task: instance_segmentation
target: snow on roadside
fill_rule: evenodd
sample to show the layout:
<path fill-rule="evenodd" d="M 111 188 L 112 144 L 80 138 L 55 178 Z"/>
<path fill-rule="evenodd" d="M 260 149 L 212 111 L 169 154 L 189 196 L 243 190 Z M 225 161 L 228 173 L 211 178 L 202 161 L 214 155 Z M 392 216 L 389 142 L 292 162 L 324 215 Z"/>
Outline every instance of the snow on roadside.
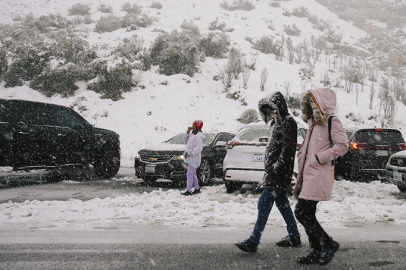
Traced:
<path fill-rule="evenodd" d="M 102 199 L 97 198 L 87 201 L 72 199 L 65 201 L 40 201 L 36 200 L 19 203 L 11 202 L 0 204 L 0 226 L 13 224 L 33 228 L 75 230 L 91 230 L 103 228 L 126 227 L 132 224 L 161 225 L 172 227 L 197 227 L 230 228 L 242 226 L 250 226 L 255 223 L 257 211 L 256 207 L 259 194 L 227 194 L 224 185 L 204 187 L 201 194 L 189 197 L 180 196 L 179 190 L 172 189 L 168 190 L 157 189 L 149 193 L 135 193 Z M 331 201 L 321 202 L 318 206 L 318 218 L 324 227 L 340 227 L 361 224 L 389 223 L 406 224 L 406 204 L 404 196 L 398 190 L 395 185 L 377 182 L 363 183 L 344 181 L 336 182 Z M 279 212 L 274 208 L 267 223 L 271 226 L 284 227 L 284 222 Z M 292 208 L 297 201 L 291 200 Z"/>

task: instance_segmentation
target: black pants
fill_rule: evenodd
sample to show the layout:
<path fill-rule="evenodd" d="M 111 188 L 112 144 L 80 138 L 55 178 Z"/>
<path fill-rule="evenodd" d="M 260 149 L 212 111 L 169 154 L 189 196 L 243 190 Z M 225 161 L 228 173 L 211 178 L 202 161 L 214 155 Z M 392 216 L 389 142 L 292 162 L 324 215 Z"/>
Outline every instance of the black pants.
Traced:
<path fill-rule="evenodd" d="M 317 220 L 315 215 L 318 201 L 313 201 L 301 199 L 298 199 L 295 209 L 295 215 L 297 220 L 302 224 L 309 239 L 309 246 L 317 251 L 321 250 L 321 245 L 330 244 L 331 240 L 330 236 L 326 233 Z"/>

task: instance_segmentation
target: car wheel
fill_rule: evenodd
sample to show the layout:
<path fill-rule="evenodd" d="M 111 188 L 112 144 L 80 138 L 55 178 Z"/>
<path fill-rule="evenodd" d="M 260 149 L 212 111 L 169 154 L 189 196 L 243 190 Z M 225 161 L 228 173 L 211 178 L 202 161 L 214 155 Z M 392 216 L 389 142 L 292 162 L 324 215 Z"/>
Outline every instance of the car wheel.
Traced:
<path fill-rule="evenodd" d="M 402 186 L 397 186 L 400 191 L 404 193 L 405 191 L 406 193 L 406 187 Z"/>
<path fill-rule="evenodd" d="M 199 168 L 198 167 L 197 176 L 199 180 L 199 184 L 203 186 L 207 185 L 210 183 L 211 175 L 211 170 L 209 162 L 205 159 L 203 159 Z"/>
<path fill-rule="evenodd" d="M 115 148 L 111 146 L 101 150 L 100 154 L 94 164 L 94 172 L 98 177 L 109 178 L 110 178 L 116 175 L 119 170 L 120 166 L 120 150 Z"/>
<path fill-rule="evenodd" d="M 238 183 L 230 181 L 225 181 L 225 185 L 227 193 L 231 193 L 235 191 L 236 190 L 240 190 L 242 187 L 242 183 Z"/>

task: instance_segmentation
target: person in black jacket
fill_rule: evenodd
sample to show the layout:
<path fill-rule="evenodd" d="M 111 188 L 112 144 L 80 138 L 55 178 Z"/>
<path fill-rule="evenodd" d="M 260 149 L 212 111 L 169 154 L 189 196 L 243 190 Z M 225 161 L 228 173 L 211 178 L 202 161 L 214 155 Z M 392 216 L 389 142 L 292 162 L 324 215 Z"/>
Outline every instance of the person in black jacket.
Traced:
<path fill-rule="evenodd" d="M 288 190 L 291 189 L 291 179 L 293 171 L 297 141 L 297 123 L 289 113 L 286 102 L 283 96 L 280 92 L 276 92 L 268 97 L 264 98 L 259 101 L 259 111 L 261 116 L 265 123 L 270 122 L 270 136 L 266 147 L 265 160 L 264 189 L 258 201 L 258 215 L 256 223 L 252 233 L 247 240 L 234 244 L 241 250 L 247 252 L 256 252 L 261 236 L 266 224 L 274 203 L 282 215 L 287 225 L 287 230 L 289 234 L 276 244 L 283 247 L 300 247 L 301 243 L 300 236 L 295 218 L 288 199 Z"/>

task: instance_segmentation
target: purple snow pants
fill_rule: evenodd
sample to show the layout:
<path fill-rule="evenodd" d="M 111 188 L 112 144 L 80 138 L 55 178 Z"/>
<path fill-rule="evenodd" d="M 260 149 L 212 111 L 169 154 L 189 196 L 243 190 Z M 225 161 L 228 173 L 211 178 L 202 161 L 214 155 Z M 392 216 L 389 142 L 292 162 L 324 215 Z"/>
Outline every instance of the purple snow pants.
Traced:
<path fill-rule="evenodd" d="M 188 165 L 187 174 L 187 191 L 191 192 L 192 187 L 196 188 L 194 189 L 199 189 L 199 185 L 198 180 L 196 173 L 196 171 L 197 169 L 190 165 Z"/>

